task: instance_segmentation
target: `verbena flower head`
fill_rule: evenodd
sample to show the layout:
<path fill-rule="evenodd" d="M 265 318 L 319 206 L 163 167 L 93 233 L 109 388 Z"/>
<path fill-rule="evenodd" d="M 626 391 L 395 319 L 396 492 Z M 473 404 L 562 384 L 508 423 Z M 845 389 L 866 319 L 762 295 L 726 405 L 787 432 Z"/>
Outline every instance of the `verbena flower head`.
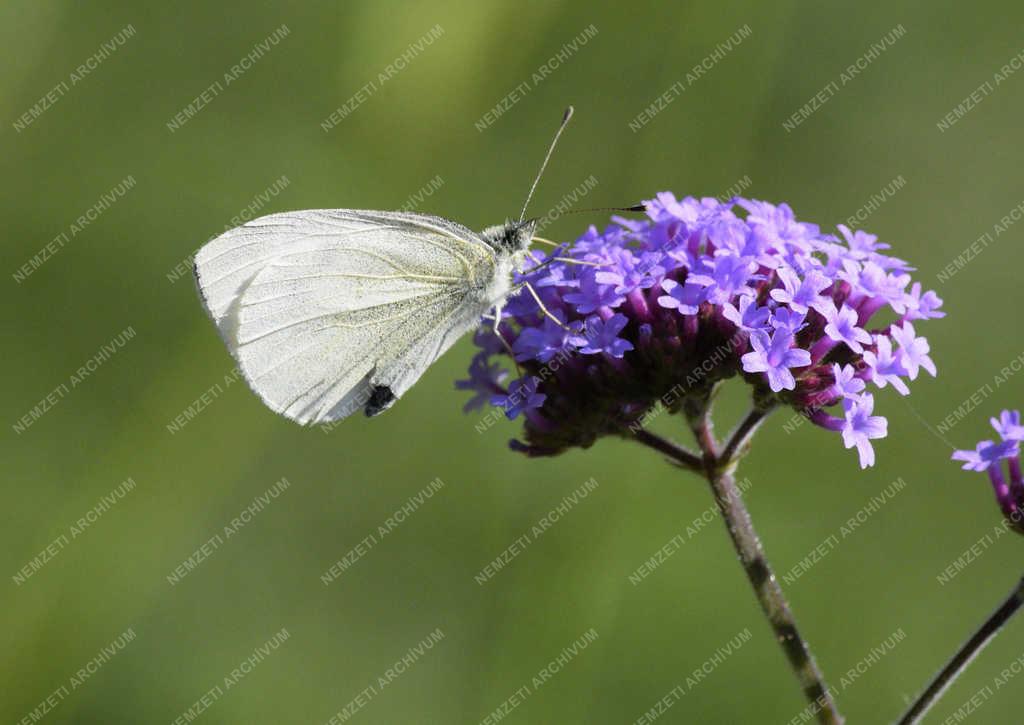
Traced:
<path fill-rule="evenodd" d="M 986 440 L 979 442 L 974 450 L 956 450 L 951 459 L 963 462 L 962 469 L 987 473 L 1002 513 L 1017 532 L 1024 533 L 1024 478 L 1022 474 L 1020 460 L 1020 445 L 1024 438 L 1024 428 L 1021 424 L 1021 417 L 1019 411 L 1003 410 L 999 418 L 991 417 L 990 422 L 999 437 L 1000 441 Z"/>
<path fill-rule="evenodd" d="M 755 405 L 791 405 L 823 428 L 840 433 L 847 447 L 857 447 L 862 467 L 875 462 L 871 441 L 886 436 L 886 418 L 874 414 L 874 400 L 866 385 L 909 393 L 906 383 L 923 371 L 936 375 L 927 340 L 917 334 L 914 323 L 943 316 L 940 298 L 911 281 L 908 263 L 882 253 L 888 246 L 866 232 L 839 227 L 840 236 L 824 233 L 815 225 L 798 221 L 789 206 L 736 197 L 727 201 L 676 197 L 667 191 L 646 202 L 646 220 L 615 219 L 602 233 L 593 227 L 556 254 L 584 264 L 553 261 L 538 252 L 516 282 L 530 282 L 557 323 L 544 313 L 526 289 L 511 297 L 502 313 L 499 340 L 485 320 L 475 339 L 480 349 L 470 367 L 470 377 L 456 385 L 477 392 L 470 407 L 489 402 L 524 420 L 523 439 L 512 446 L 533 455 L 553 455 L 574 446 L 587 447 L 603 435 L 630 435 L 659 401 L 674 413 L 689 400 L 705 399 L 716 382 L 738 376 L 752 386 Z M 502 359 L 512 381 L 506 386 L 494 364 Z"/>

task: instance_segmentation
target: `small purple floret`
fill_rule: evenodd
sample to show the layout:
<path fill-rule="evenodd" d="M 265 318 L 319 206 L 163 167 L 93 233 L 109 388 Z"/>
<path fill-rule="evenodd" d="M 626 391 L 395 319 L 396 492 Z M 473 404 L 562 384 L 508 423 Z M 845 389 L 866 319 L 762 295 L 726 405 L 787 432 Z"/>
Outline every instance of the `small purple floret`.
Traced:
<path fill-rule="evenodd" d="M 874 405 L 874 397 L 870 394 L 865 394 L 855 398 L 848 398 L 844 400 L 845 424 L 842 430 L 843 441 L 846 448 L 857 447 L 861 468 L 866 468 L 875 464 L 875 456 L 870 439 L 884 438 L 887 434 L 887 421 L 885 417 L 871 415 Z"/>
<path fill-rule="evenodd" d="M 996 443 L 990 440 L 985 440 L 978 443 L 974 450 L 957 450 L 952 455 L 952 460 L 964 461 L 963 470 L 985 471 L 992 465 L 1004 459 L 1018 454 L 1018 444 L 1014 441 L 1003 441 Z"/>
<path fill-rule="evenodd" d="M 678 310 L 680 314 L 692 315 L 697 313 L 699 306 L 706 298 L 706 289 L 696 284 L 682 284 L 670 279 L 661 281 L 661 288 L 669 294 L 658 297 L 658 304 L 664 308 Z"/>
<path fill-rule="evenodd" d="M 1024 475 L 1021 468 L 1020 453 L 1020 443 L 1024 438 L 1024 429 L 1021 425 L 1021 416 L 1018 410 L 1003 410 L 998 418 L 992 417 L 989 422 L 1002 439 L 998 442 L 987 440 L 980 441 L 973 450 L 955 450 L 951 459 L 963 462 L 962 469 L 971 471 L 986 472 L 989 478 L 1000 509 L 1012 529 L 1024 535 Z M 1009 475 L 1009 484 L 1004 474 L 1003 461 L 1006 461 L 1005 470 Z"/>
<path fill-rule="evenodd" d="M 926 339 L 922 337 L 917 337 L 912 323 L 906 321 L 902 327 L 892 326 L 890 330 L 892 337 L 899 343 L 902 363 L 907 372 L 908 377 L 912 380 L 916 379 L 920 368 L 924 368 L 934 378 L 937 373 L 936 366 L 928 355 L 930 347 Z"/>
<path fill-rule="evenodd" d="M 604 352 L 616 358 L 622 358 L 625 353 L 635 348 L 632 343 L 618 336 L 628 323 L 628 318 L 621 314 L 615 314 L 605 322 L 598 316 L 593 316 L 588 319 L 586 325 L 586 343 L 579 351 L 584 354 L 598 354 Z"/>
<path fill-rule="evenodd" d="M 852 365 L 846 365 L 842 367 L 836 362 L 833 366 L 833 372 L 835 379 L 833 387 L 836 396 L 843 398 L 855 398 L 864 391 L 866 385 L 864 381 L 856 376 L 856 372 Z"/>
<path fill-rule="evenodd" d="M 545 401 L 547 396 L 537 391 L 538 381 L 534 378 L 523 378 L 512 381 L 507 395 L 494 395 L 490 401 L 492 405 L 504 408 L 506 416 L 511 420 L 516 418 L 519 414 L 529 409 L 541 407 Z"/>
<path fill-rule="evenodd" d="M 877 352 L 866 351 L 862 357 L 872 372 L 872 379 L 880 388 L 884 388 L 887 384 L 891 384 L 901 395 L 909 395 L 909 388 L 901 379 L 909 373 L 902 364 L 901 356 L 894 355 L 890 338 L 883 336 L 876 336 L 875 341 L 877 348 Z"/>
<path fill-rule="evenodd" d="M 858 317 L 856 312 L 844 304 L 841 309 L 837 309 L 834 303 L 830 303 L 823 311 L 827 323 L 824 329 L 825 334 L 834 341 L 844 343 L 855 353 L 859 354 L 864 352 L 863 344 L 869 344 L 872 340 L 871 335 L 857 325 Z"/>
<path fill-rule="evenodd" d="M 1021 415 L 1019 411 L 1013 410 L 1003 410 L 998 419 L 993 417 L 990 420 L 991 425 L 1002 438 L 1007 441 L 1024 441 L 1024 426 L 1021 425 Z"/>
<path fill-rule="evenodd" d="M 723 316 L 744 331 L 762 330 L 768 327 L 771 312 L 769 308 L 759 306 L 754 298 L 750 296 L 739 296 L 738 301 L 738 308 L 729 303 L 723 305 Z"/>
<path fill-rule="evenodd" d="M 743 369 L 747 372 L 766 372 L 772 392 L 795 389 L 795 379 L 789 368 L 803 367 L 810 364 L 810 353 L 806 350 L 793 347 L 794 338 L 792 333 L 784 329 L 778 329 L 771 337 L 763 331 L 756 331 L 752 333 L 750 341 L 755 350 L 742 356 Z"/>

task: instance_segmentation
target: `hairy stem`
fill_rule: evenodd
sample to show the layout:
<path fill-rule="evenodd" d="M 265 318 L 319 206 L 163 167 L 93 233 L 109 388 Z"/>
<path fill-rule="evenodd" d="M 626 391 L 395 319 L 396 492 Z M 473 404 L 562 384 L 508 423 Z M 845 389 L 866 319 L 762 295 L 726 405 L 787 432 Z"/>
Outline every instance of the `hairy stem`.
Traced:
<path fill-rule="evenodd" d="M 1006 599 L 959 649 L 907 711 L 899 721 L 899 725 L 910 725 L 920 722 L 932 706 L 945 692 L 973 660 L 988 644 L 1024 603 L 1024 579 L 1022 579 Z"/>
<path fill-rule="evenodd" d="M 706 471 L 716 501 L 742 565 L 763 611 L 799 682 L 811 710 L 821 724 L 836 725 L 843 722 L 823 675 L 817 665 L 808 645 L 798 631 L 794 616 L 768 561 L 731 473 L 722 467 Z"/>
<path fill-rule="evenodd" d="M 634 434 L 638 441 L 667 455 L 682 467 L 699 472 L 709 481 L 718 508 L 726 524 L 735 549 L 763 611 L 799 682 L 808 703 L 805 712 L 816 717 L 821 725 L 839 725 L 843 722 L 828 686 L 806 642 L 799 633 L 792 611 L 766 557 L 732 473 L 758 427 L 771 410 L 771 405 L 755 405 L 730 436 L 720 451 L 714 438 L 710 412 L 710 395 L 689 406 L 684 406 L 684 411 L 701 449 L 701 457 L 645 431 Z"/>
<path fill-rule="evenodd" d="M 712 386 L 701 395 L 687 398 L 683 405 L 683 411 L 703 455 L 703 461 L 705 466 L 714 460 L 718 453 L 718 445 L 715 439 L 713 422 L 711 416 L 711 404 L 718 386 Z"/>
<path fill-rule="evenodd" d="M 771 407 L 755 407 L 745 416 L 730 436 L 720 456 L 721 460 L 727 464 L 733 464 L 743 455 L 757 429 L 771 411 Z"/>
<path fill-rule="evenodd" d="M 704 472 L 704 464 L 701 458 L 683 447 L 640 428 L 632 434 L 637 441 L 665 455 L 678 465 L 689 470 L 700 473 Z"/>

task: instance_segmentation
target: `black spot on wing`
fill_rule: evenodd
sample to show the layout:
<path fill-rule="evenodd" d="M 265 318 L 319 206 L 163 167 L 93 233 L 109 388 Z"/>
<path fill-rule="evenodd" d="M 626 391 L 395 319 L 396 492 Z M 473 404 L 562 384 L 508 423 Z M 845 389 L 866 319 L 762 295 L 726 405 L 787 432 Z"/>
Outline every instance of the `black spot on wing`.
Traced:
<path fill-rule="evenodd" d="M 366 417 L 373 417 L 383 412 L 393 405 L 397 399 L 390 387 L 386 386 L 375 385 L 365 406 L 364 410 Z"/>

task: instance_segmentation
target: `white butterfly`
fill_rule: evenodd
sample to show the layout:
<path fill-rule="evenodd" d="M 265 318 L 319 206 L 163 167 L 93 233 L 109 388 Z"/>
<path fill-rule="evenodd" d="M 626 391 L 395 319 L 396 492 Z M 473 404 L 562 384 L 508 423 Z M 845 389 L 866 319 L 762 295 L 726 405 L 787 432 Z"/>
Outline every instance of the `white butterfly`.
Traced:
<path fill-rule="evenodd" d="M 438 217 L 414 213 L 339 209 L 299 211 L 266 215 L 226 232 L 203 246 L 195 256 L 194 271 L 201 299 L 250 387 L 271 409 L 304 425 L 339 420 L 362 408 L 369 417 L 385 411 L 417 381 L 428 367 L 494 307 L 499 321 L 501 307 L 513 289 L 512 274 L 523 265 L 538 220 L 510 222 L 476 233 L 457 223 Z M 571 116 L 569 107 L 541 168 L 542 173 L 560 133 Z"/>

